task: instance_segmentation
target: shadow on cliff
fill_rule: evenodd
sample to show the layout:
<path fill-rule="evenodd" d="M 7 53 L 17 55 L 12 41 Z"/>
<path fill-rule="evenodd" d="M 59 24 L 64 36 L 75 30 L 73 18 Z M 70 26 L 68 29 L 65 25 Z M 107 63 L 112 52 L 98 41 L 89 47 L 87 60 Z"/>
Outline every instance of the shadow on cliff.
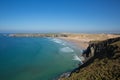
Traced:
<path fill-rule="evenodd" d="M 120 37 L 116 38 L 110 39 L 104 41 L 98 42 L 93 42 L 95 41 L 91 42 L 90 43 L 88 47 L 83 53 L 83 55 L 85 58 L 84 64 L 80 65 L 79 67 L 74 69 L 71 73 L 72 74 L 74 72 L 78 73 L 80 70 L 81 69 L 88 66 L 89 65 L 94 62 L 95 59 L 99 59 L 100 60 L 106 58 L 111 59 L 115 59 L 119 57 L 120 57 L 120 55 L 115 55 L 117 56 L 113 57 L 115 54 L 116 53 L 120 53 L 120 49 L 119 46 L 115 45 L 110 45 L 115 42 L 120 41 Z"/>

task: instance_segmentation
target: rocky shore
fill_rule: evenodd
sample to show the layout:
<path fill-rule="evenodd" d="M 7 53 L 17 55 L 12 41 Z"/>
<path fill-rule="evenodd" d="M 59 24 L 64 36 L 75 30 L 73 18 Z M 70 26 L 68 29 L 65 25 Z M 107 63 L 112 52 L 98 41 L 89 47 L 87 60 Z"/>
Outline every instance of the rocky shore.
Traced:
<path fill-rule="evenodd" d="M 87 48 L 83 53 L 83 54 L 82 56 L 86 59 L 82 62 L 85 64 L 79 65 L 80 66 L 76 68 L 70 72 L 64 73 L 60 76 L 58 80 L 75 80 L 80 78 L 80 76 L 79 76 L 75 79 L 73 79 L 73 75 L 72 74 L 77 74 L 77 73 L 79 74 L 80 72 L 83 73 L 79 70 L 83 69 L 88 66 L 92 64 L 93 64 L 94 60 L 99 59 L 99 60 L 107 58 L 109 59 L 107 60 L 111 59 L 116 58 L 114 59 L 120 58 L 120 51 L 119 53 L 120 49 L 120 44 L 117 43 L 116 45 L 116 42 L 120 42 L 120 37 L 116 37 L 118 38 L 113 38 L 102 41 L 91 41 L 89 42 L 89 46 Z M 115 71 L 115 75 L 120 75 L 120 73 L 117 73 Z M 81 80 L 91 80 L 89 79 L 82 79 L 81 77 Z M 118 76 L 116 80 L 118 80 L 118 77 L 120 80 L 120 76 L 119 78 Z M 119 68 L 120 66 L 120 64 L 118 64 Z M 118 53 L 115 53 L 116 50 Z M 92 80 L 96 80 L 97 78 L 96 79 L 92 79 Z M 120 72 L 120 67 L 119 69 L 118 69 Z M 72 75 L 72 77 L 70 76 Z M 113 77 L 115 77 L 114 75 Z"/>

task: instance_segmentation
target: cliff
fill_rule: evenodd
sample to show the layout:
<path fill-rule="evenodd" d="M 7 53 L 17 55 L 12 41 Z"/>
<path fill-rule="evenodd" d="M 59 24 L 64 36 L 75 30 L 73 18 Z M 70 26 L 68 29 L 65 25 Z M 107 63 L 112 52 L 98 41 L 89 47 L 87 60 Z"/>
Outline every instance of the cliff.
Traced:
<path fill-rule="evenodd" d="M 120 37 L 116 38 L 114 38 L 102 41 L 94 41 L 90 42 L 90 43 L 87 49 L 83 52 L 83 56 L 85 57 L 85 60 L 83 65 L 81 65 L 72 72 L 70 76 L 65 78 L 66 77 L 62 77 L 58 80 L 120 80 Z"/>

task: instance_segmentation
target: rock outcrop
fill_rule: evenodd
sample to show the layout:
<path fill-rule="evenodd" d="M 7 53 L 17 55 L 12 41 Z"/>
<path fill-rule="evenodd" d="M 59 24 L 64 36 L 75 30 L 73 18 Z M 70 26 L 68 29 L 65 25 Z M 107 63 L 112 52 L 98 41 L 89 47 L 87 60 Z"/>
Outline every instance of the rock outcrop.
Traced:
<path fill-rule="evenodd" d="M 61 78 L 58 80 L 120 80 L 120 37 L 116 38 L 114 38 L 103 41 L 94 41 L 90 42 L 88 47 L 83 53 L 84 58 L 85 56 L 85 60 L 83 65 L 81 65 L 72 72 L 71 71 L 71 76 L 66 78 Z"/>
<path fill-rule="evenodd" d="M 112 46 L 114 45 L 109 45 L 115 42 L 120 41 L 120 37 L 117 38 L 109 39 L 107 40 L 98 42 L 94 41 L 90 42 L 88 47 L 83 53 L 83 55 L 86 59 L 87 60 L 91 58 L 92 57 L 97 57 L 102 58 L 107 57 L 114 56 L 112 54 L 114 51 L 115 50 L 119 47 L 116 45 Z M 107 54 L 104 54 L 105 53 Z M 105 57 L 103 57 L 103 56 L 104 56 Z"/>

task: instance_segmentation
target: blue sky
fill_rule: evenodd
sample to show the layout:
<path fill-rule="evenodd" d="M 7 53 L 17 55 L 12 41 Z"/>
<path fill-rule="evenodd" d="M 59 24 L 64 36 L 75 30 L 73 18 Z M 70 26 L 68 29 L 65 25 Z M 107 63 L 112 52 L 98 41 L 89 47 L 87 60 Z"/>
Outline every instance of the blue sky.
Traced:
<path fill-rule="evenodd" d="M 0 0 L 0 32 L 24 32 L 120 32 L 120 0 Z"/>

